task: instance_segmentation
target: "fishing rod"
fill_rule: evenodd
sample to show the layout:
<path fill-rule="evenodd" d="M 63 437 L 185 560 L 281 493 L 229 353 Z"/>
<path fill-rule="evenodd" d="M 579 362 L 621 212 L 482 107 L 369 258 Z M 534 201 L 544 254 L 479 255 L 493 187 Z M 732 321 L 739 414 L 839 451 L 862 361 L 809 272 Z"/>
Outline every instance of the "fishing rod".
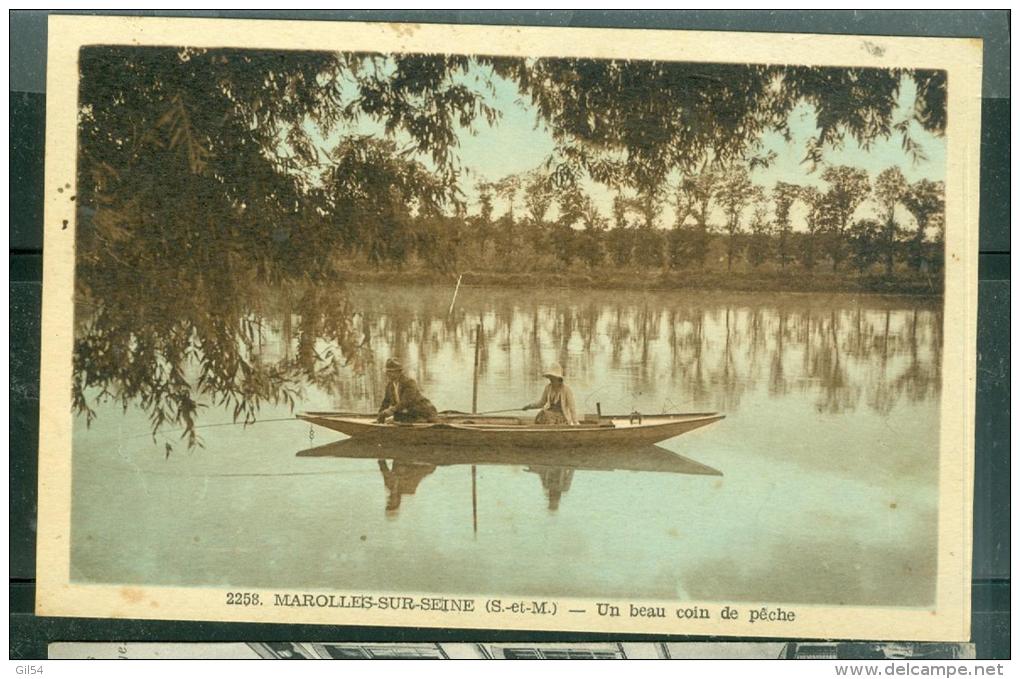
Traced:
<path fill-rule="evenodd" d="M 526 409 L 520 408 L 507 408 L 509 409 L 494 410 L 471 413 L 455 410 L 445 410 L 440 412 L 439 414 L 446 415 L 484 415 L 524 411 Z"/>

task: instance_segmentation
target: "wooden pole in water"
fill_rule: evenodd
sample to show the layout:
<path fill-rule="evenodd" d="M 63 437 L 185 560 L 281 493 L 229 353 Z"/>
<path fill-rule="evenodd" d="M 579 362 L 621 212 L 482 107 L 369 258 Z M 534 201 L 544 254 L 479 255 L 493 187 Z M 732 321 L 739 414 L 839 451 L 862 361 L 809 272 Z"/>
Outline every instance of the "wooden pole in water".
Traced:
<path fill-rule="evenodd" d="M 480 349 L 482 334 L 482 326 L 480 322 L 476 327 L 473 374 L 472 413 L 477 413 L 477 401 L 478 381 L 479 359 Z"/>
<path fill-rule="evenodd" d="M 476 536 L 477 534 L 478 527 L 477 504 L 476 475 L 476 466 L 472 465 L 471 469 L 472 475 L 472 503 L 473 525 L 473 531 Z"/>
<path fill-rule="evenodd" d="M 472 413 L 477 413 L 477 402 L 479 359 L 482 336 L 482 326 L 479 322 L 476 327 L 473 373 Z M 471 469 L 472 479 L 472 498 L 473 532 L 477 536 L 477 496 L 476 473 L 476 466 L 472 465 Z"/>
<path fill-rule="evenodd" d="M 452 315 L 452 314 L 462 278 L 462 274 L 457 276 L 458 277 L 454 293 L 452 298 L 450 307 L 449 308 L 448 315 Z"/>

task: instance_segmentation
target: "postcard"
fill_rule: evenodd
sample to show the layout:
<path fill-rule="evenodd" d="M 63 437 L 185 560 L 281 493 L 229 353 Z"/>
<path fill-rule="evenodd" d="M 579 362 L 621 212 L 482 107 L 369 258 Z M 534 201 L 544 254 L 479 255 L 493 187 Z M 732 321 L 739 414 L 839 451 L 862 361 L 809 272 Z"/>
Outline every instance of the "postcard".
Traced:
<path fill-rule="evenodd" d="M 734 636 L 952 642 L 969 640 L 976 316 L 981 42 L 967 39 L 335 22 L 51 16 L 49 26 L 37 609 L 38 615 Z"/>

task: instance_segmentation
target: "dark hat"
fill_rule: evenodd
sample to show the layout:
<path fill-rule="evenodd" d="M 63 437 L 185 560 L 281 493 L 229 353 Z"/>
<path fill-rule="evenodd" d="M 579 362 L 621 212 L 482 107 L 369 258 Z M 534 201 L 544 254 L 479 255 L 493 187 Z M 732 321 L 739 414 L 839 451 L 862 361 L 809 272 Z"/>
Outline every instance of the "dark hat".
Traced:
<path fill-rule="evenodd" d="M 400 361 L 393 358 L 388 358 L 385 363 L 385 371 L 389 372 L 392 371 L 402 371 L 403 367 Z"/>

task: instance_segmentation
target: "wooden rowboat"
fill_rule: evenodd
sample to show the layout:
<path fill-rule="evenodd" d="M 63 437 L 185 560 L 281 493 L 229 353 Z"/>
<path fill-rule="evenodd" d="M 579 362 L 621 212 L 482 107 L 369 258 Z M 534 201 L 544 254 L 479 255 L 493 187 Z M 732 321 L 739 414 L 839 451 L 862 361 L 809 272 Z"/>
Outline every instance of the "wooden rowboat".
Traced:
<path fill-rule="evenodd" d="M 331 412 L 309 412 L 296 415 L 300 419 L 363 440 L 406 446 L 485 446 L 497 448 L 517 447 L 526 448 L 582 448 L 644 446 L 663 441 L 723 419 L 723 415 L 716 413 L 688 413 L 633 416 L 619 415 L 589 416 L 579 425 L 536 425 L 530 418 L 452 413 L 441 414 L 439 422 L 406 424 L 398 423 L 378 424 L 374 414 Z"/>
<path fill-rule="evenodd" d="M 351 438 L 300 451 L 296 456 L 311 458 L 382 459 L 407 463 L 440 466 L 464 465 L 538 467 L 554 466 L 577 470 L 598 471 L 626 471 L 721 476 L 723 472 L 655 445 L 619 447 L 599 446 L 590 449 L 574 448 L 561 448 L 550 450 L 517 447 L 503 448 L 456 446 L 405 446 L 376 441 L 366 441 L 360 438 Z"/>

